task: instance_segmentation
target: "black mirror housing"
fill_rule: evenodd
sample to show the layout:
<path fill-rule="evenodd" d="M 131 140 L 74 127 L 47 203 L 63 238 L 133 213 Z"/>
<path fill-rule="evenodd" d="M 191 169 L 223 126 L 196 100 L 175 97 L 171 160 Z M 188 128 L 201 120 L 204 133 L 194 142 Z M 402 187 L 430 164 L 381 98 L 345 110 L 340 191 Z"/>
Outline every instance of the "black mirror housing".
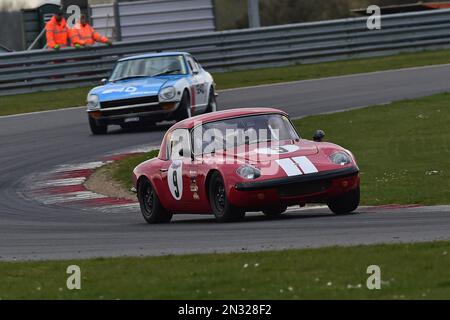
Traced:
<path fill-rule="evenodd" d="M 323 142 L 324 136 L 325 138 L 325 132 L 322 130 L 317 130 L 314 135 L 313 138 L 314 141 L 317 142 Z"/>

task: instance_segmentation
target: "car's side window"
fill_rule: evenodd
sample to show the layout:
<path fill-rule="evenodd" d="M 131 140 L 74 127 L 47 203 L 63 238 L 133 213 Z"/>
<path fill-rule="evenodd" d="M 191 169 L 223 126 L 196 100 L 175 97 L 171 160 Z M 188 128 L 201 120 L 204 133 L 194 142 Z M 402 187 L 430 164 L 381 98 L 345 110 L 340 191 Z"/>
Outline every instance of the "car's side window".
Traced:
<path fill-rule="evenodd" d="M 190 143 L 190 137 L 188 129 L 178 129 L 174 130 L 170 136 L 168 143 L 168 158 L 172 160 L 179 160 L 190 156 L 191 152 Z"/>
<path fill-rule="evenodd" d="M 202 67 L 198 60 L 194 57 L 192 57 L 196 64 L 198 69 L 201 70 L 202 68 Z"/>
<path fill-rule="evenodd" d="M 199 69 L 196 62 L 195 62 L 193 58 L 188 56 L 187 59 L 188 63 L 190 68 L 193 73 L 198 73 L 199 71 Z"/>

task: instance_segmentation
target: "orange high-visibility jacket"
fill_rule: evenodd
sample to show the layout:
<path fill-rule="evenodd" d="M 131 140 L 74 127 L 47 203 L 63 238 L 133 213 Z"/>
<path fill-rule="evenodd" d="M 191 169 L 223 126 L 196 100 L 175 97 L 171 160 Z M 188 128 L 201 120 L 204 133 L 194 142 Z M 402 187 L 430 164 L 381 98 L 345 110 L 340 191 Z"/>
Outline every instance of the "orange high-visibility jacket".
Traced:
<path fill-rule="evenodd" d="M 46 27 L 46 32 L 47 44 L 49 48 L 54 48 L 57 43 L 61 47 L 66 47 L 68 44 L 68 33 L 69 31 L 66 24 L 66 20 L 63 18 L 60 23 L 57 22 L 55 16 L 53 16 L 50 21 L 47 22 Z"/>
<path fill-rule="evenodd" d="M 87 23 L 84 27 L 80 24 L 75 24 L 74 28 L 70 29 L 70 37 L 72 46 L 76 45 L 75 44 L 92 46 L 96 42 L 100 42 L 105 43 L 110 40 L 106 37 L 102 36 L 97 32 L 96 32 L 94 28 Z"/>

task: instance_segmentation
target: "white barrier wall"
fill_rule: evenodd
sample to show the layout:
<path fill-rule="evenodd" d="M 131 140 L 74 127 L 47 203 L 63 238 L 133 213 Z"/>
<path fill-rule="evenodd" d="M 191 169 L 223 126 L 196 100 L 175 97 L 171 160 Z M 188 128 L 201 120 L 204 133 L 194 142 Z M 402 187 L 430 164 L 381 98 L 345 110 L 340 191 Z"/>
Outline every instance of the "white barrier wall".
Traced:
<path fill-rule="evenodd" d="M 215 24 L 213 0 L 148 0 L 146 1 L 119 2 L 114 9 L 114 4 L 100 5 L 95 5 L 91 6 L 91 17 L 94 25 L 98 31 L 109 36 L 115 35 L 113 38 L 125 41 L 134 41 L 149 40 L 179 36 L 185 36 L 215 31 Z M 114 31 L 116 24 L 121 28 Z"/>
<path fill-rule="evenodd" d="M 92 23 L 96 30 L 102 34 L 111 38 L 117 40 L 117 34 L 115 30 L 115 21 L 114 8 L 113 4 L 104 4 L 100 5 L 94 5 L 90 7 L 90 16 Z"/>

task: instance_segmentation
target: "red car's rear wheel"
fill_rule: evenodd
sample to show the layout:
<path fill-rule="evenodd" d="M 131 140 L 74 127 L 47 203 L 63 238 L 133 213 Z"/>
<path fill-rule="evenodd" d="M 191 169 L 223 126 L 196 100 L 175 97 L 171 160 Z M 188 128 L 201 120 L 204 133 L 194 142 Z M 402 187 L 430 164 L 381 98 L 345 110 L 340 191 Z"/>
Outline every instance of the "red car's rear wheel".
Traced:
<path fill-rule="evenodd" d="M 219 172 L 215 172 L 212 176 L 210 181 L 209 190 L 209 199 L 212 210 L 218 222 L 229 222 L 238 221 L 243 219 L 245 215 L 245 211 L 232 205 L 227 198 L 225 186 L 223 179 Z"/>

